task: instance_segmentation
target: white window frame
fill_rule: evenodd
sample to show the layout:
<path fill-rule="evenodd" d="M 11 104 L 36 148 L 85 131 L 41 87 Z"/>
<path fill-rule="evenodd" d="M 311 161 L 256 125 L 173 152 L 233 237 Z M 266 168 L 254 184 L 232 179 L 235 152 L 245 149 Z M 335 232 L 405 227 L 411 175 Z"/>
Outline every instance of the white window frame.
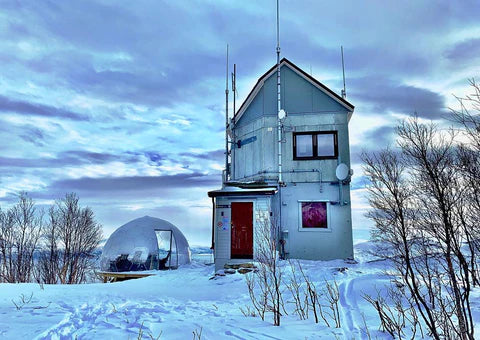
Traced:
<path fill-rule="evenodd" d="M 327 200 L 298 200 L 298 231 L 303 232 L 325 232 L 329 233 L 332 232 L 331 223 L 331 202 Z M 306 203 L 307 202 L 321 202 L 326 203 L 327 213 L 327 228 L 303 228 L 302 213 L 302 203 Z"/>

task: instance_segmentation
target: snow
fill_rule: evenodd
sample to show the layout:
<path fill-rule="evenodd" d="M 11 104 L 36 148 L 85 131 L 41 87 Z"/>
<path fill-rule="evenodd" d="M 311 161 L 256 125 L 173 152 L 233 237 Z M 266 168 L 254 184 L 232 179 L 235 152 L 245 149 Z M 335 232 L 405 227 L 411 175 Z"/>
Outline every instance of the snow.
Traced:
<path fill-rule="evenodd" d="M 389 264 L 382 262 L 368 262 L 368 251 L 372 248 L 368 241 L 356 242 L 356 257 L 362 260 L 358 263 L 347 263 L 341 260 L 329 261 L 300 261 L 304 270 L 319 288 L 326 280 L 335 280 L 339 285 L 342 327 L 338 329 L 326 327 L 323 323 L 315 324 L 313 318 L 302 320 L 292 313 L 281 318 L 281 327 L 273 327 L 271 314 L 263 321 L 258 317 L 245 317 L 239 309 L 251 305 L 245 281 L 245 276 L 240 274 L 213 277 L 214 266 L 200 263 L 195 261 L 176 270 L 157 272 L 155 276 L 140 279 L 108 284 L 99 283 L 76 285 L 1 284 L 0 289 L 0 339 L 137 339 L 140 332 L 144 339 L 156 338 L 161 334 L 160 339 L 191 339 L 194 332 L 202 332 L 201 339 L 336 339 L 368 339 L 365 323 L 372 338 L 389 339 L 387 335 L 378 330 L 379 323 L 375 310 L 362 298 L 363 294 L 375 294 L 389 284 L 389 278 L 382 273 Z M 474 314 L 480 320 L 480 306 L 475 298 Z M 289 264 L 284 261 L 285 279 L 289 274 Z M 31 296 L 31 301 L 21 305 L 22 296 L 25 303 Z M 287 309 L 292 311 L 292 305 L 287 303 Z M 17 310 L 12 300 L 20 306 Z M 286 301 L 290 300 L 286 290 Z"/>

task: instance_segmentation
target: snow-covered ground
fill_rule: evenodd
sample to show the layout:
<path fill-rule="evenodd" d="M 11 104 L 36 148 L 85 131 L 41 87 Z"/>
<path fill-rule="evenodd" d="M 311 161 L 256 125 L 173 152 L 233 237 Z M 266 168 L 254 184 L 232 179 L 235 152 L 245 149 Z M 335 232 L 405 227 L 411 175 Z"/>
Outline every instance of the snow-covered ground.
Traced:
<path fill-rule="evenodd" d="M 312 316 L 307 320 L 301 320 L 291 313 L 281 318 L 281 327 L 273 327 L 271 314 L 263 321 L 258 317 L 245 317 L 239 307 L 251 306 L 244 275 L 234 274 L 213 278 L 213 266 L 196 262 L 173 271 L 165 271 L 147 278 L 107 284 L 59 285 L 17 284 L 0 284 L 0 339 L 138 339 L 140 334 L 146 339 L 156 338 L 160 335 L 160 339 L 193 339 L 193 332 L 201 333 L 201 339 L 354 339 L 367 339 L 366 324 L 372 338 L 390 338 L 385 334 L 378 331 L 378 319 L 374 310 L 361 296 L 366 293 L 374 294 L 390 282 L 382 273 L 385 263 L 379 262 L 367 263 L 369 255 L 364 252 L 370 248 L 370 243 L 359 241 L 355 247 L 358 264 L 348 264 L 340 260 L 324 262 L 318 261 L 301 261 L 302 267 L 319 288 L 327 280 L 335 280 L 339 283 L 342 328 L 327 328 L 322 322 L 315 324 Z M 288 264 L 284 263 L 285 271 L 287 278 L 289 271 Z M 293 306 L 287 303 L 287 309 L 291 311 Z M 286 301 L 290 300 L 286 291 Z M 475 304 L 477 312 L 480 307 Z"/>

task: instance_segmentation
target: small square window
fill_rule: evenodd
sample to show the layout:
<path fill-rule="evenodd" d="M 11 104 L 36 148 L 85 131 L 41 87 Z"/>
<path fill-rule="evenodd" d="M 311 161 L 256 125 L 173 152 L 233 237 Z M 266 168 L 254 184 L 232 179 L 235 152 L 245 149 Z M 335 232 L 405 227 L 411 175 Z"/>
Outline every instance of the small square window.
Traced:
<path fill-rule="evenodd" d="M 301 211 L 302 223 L 301 228 L 317 228 L 326 229 L 328 228 L 327 207 L 327 202 L 301 202 Z"/>
<path fill-rule="evenodd" d="M 293 160 L 304 160 L 327 159 L 333 159 L 338 157 L 337 131 L 317 131 L 313 132 L 301 132 L 293 133 Z"/>

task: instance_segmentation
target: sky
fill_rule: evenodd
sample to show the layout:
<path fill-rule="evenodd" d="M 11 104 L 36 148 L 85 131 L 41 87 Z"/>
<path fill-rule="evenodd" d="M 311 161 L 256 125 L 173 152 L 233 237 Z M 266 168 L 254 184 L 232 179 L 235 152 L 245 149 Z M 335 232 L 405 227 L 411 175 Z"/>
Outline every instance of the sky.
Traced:
<path fill-rule="evenodd" d="M 199 1 L 28 1 L 0 0 L 0 192 L 0 208 L 5 209 L 16 201 L 19 192 L 25 191 L 43 208 L 70 192 L 77 192 L 82 205 L 91 206 L 107 237 L 119 226 L 135 218 L 148 215 L 165 219 L 180 227 L 192 245 L 209 245 L 212 209 L 207 191 L 220 188 L 224 158 L 225 50 L 229 43 L 230 65 L 237 64 L 237 109 L 260 76 L 276 62 L 276 1 L 235 1 L 231 0 Z M 394 129 L 399 120 L 416 112 L 423 119 L 444 124 L 450 108 L 456 106 L 455 97 L 469 93 L 468 79 L 480 75 L 480 1 L 449 1 L 306 1 L 280 0 L 280 35 L 282 56 L 287 58 L 337 93 L 342 89 L 340 45 L 344 46 L 347 98 L 356 108 L 350 123 L 350 139 L 353 175 L 352 186 L 353 228 L 366 229 L 372 224 L 363 216 L 369 205 L 365 198 L 365 179 L 362 175 L 360 153 L 374 151 L 395 142 Z"/>

